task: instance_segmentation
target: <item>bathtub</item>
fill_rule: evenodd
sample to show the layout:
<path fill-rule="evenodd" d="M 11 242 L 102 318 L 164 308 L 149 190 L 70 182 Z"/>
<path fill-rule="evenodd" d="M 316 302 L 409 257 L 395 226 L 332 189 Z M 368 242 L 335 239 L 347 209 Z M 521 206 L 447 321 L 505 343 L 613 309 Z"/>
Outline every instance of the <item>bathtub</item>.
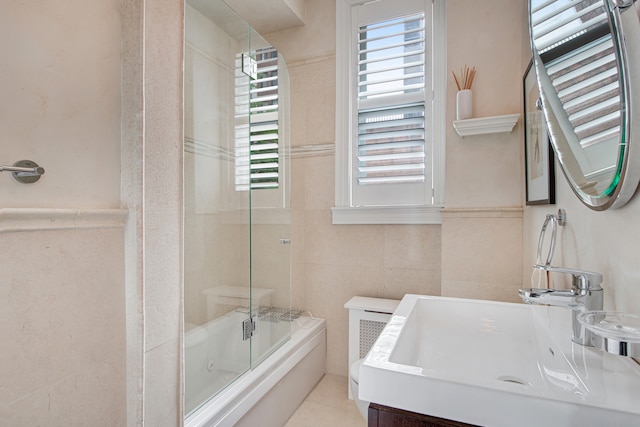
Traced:
<path fill-rule="evenodd" d="M 325 319 L 302 316 L 296 321 L 268 325 L 258 320 L 257 333 L 252 339 L 252 347 L 241 336 L 241 322 L 247 317 L 246 313 L 235 311 L 204 325 L 188 329 L 185 333 L 185 413 L 189 414 L 183 424 L 188 427 L 203 426 L 282 426 L 325 372 L 326 349 Z M 251 370 L 247 370 L 250 349 L 255 362 L 259 354 L 266 353 L 266 357 Z M 278 337 L 284 335 L 270 328 L 291 328 L 291 337 L 283 343 L 278 342 Z M 215 396 L 197 408 L 200 402 L 217 392 Z M 234 382 L 224 387 L 231 379 L 238 377 Z M 278 347 L 269 354 L 268 349 Z"/>

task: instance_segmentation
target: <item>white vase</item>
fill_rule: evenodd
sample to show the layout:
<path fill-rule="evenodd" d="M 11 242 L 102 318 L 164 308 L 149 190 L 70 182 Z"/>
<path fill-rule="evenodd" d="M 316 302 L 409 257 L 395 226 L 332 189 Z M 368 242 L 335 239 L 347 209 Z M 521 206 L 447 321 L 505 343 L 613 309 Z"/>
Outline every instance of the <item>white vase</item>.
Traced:
<path fill-rule="evenodd" d="M 462 120 L 472 118 L 472 91 L 469 89 L 465 89 L 457 92 L 456 101 L 456 112 L 457 120 Z"/>

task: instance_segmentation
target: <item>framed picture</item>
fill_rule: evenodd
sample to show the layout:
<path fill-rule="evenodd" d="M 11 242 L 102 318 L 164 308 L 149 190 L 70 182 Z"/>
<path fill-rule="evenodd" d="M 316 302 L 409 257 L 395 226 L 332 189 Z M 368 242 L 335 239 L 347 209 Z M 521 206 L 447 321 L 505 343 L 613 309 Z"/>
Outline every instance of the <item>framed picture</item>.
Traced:
<path fill-rule="evenodd" d="M 537 86 L 535 69 L 530 61 L 523 78 L 524 100 L 524 128 L 526 187 L 526 205 L 555 204 L 555 181 L 553 151 L 550 142 L 539 99 L 539 91 Z"/>

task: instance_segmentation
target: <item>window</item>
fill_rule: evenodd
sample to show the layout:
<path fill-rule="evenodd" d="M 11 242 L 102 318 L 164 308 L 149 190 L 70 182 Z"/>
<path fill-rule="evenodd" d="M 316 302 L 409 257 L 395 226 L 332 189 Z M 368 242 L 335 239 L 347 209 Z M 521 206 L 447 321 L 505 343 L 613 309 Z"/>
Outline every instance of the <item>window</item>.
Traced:
<path fill-rule="evenodd" d="M 336 206 L 332 211 L 334 224 L 359 223 L 439 223 L 444 197 L 444 97 L 446 89 L 445 30 L 444 0 L 386 0 L 365 2 L 352 0 L 337 0 L 337 48 L 336 57 L 337 79 L 336 138 Z"/>
<path fill-rule="evenodd" d="M 236 174 L 235 179 L 237 192 L 252 189 L 271 189 L 279 187 L 279 148 L 278 95 L 278 51 L 270 47 L 253 51 L 251 56 L 247 54 L 238 55 L 236 62 L 236 84 L 235 167 Z M 246 71 L 255 75 L 247 80 Z M 250 70 L 252 63 L 254 68 Z"/>

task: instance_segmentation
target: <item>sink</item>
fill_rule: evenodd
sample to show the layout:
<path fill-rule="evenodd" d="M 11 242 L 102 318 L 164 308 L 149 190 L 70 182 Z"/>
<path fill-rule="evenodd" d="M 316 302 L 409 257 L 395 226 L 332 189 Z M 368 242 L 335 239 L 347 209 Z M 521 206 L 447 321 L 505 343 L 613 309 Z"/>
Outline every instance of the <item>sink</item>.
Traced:
<path fill-rule="evenodd" d="M 483 426 L 598 425 L 640 425 L 640 366 L 631 358 L 612 355 L 594 348 L 572 343 L 571 310 L 567 308 L 406 294 L 363 363 L 360 372 L 360 399 L 410 411 Z"/>

